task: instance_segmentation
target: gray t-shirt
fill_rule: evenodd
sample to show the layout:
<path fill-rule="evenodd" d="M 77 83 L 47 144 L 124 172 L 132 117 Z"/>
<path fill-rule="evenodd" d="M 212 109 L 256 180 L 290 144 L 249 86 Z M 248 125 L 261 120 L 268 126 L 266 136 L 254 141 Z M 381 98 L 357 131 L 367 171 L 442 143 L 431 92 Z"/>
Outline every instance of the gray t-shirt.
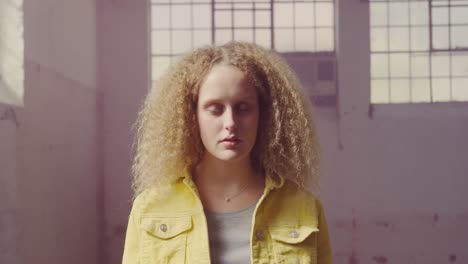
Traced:
<path fill-rule="evenodd" d="M 205 210 L 205 214 L 207 219 L 209 238 L 211 263 L 216 264 L 241 264 L 250 263 L 251 259 L 250 244 L 250 238 L 252 222 L 252 218 L 256 203 L 251 206 L 236 212 L 228 212 L 224 213 L 212 212 Z"/>

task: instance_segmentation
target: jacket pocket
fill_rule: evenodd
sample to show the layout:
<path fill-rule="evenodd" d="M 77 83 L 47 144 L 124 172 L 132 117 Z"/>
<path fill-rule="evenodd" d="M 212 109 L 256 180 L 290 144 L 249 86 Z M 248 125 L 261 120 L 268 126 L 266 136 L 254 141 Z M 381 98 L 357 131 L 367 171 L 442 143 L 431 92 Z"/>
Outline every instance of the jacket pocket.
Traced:
<path fill-rule="evenodd" d="M 185 259 L 187 242 L 187 234 L 192 228 L 192 220 L 190 216 L 170 217 L 165 217 L 143 216 L 141 221 L 141 225 L 143 230 L 141 251 L 142 261 L 143 264 L 156 263 L 185 263 Z"/>
<path fill-rule="evenodd" d="M 309 226 L 306 225 L 302 226 L 274 226 L 270 227 L 270 233 L 272 240 L 272 249 L 274 257 L 274 263 L 288 263 L 292 264 L 315 263 L 317 262 L 317 236 L 319 229 L 315 226 Z"/>

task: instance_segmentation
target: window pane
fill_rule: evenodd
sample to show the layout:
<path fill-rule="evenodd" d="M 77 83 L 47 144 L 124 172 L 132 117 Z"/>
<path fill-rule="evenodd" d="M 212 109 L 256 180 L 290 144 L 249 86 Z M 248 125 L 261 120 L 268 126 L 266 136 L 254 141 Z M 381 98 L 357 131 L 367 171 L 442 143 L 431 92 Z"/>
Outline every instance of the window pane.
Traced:
<path fill-rule="evenodd" d="M 191 13 L 190 6 L 188 5 L 172 5 L 171 10 L 172 10 L 172 14 L 171 18 L 172 22 L 172 28 L 181 29 L 189 29 L 191 24 Z"/>
<path fill-rule="evenodd" d="M 407 28 L 390 28 L 390 50 L 393 51 L 408 51 L 409 49 L 409 29 Z"/>
<path fill-rule="evenodd" d="M 379 77 L 387 77 L 389 76 L 388 71 L 389 71 L 388 66 L 388 54 L 372 54 L 371 57 L 371 74 L 372 78 Z"/>
<path fill-rule="evenodd" d="M 433 101 L 436 102 L 446 102 L 451 100 L 450 95 L 450 79 L 446 78 L 433 78 L 432 83 L 432 89 Z"/>
<path fill-rule="evenodd" d="M 265 0 L 254 0 L 255 4 L 255 7 L 258 9 L 270 9 L 270 3 L 269 1 L 265 2 Z"/>
<path fill-rule="evenodd" d="M 211 30 L 196 30 L 193 32 L 194 44 L 193 42 L 194 48 L 196 48 L 207 45 L 211 45 Z"/>
<path fill-rule="evenodd" d="M 468 25 L 466 26 L 452 26 L 451 29 L 451 47 L 452 49 L 461 48 L 468 48 Z"/>
<path fill-rule="evenodd" d="M 430 64 L 429 55 L 428 56 L 426 52 L 422 54 L 415 54 L 411 55 L 411 75 L 414 77 L 428 77 L 430 76 L 429 72 L 429 68 Z"/>
<path fill-rule="evenodd" d="M 232 40 L 232 31 L 230 30 L 216 30 L 215 33 L 215 44 L 218 45 L 222 45 Z"/>
<path fill-rule="evenodd" d="M 442 7 L 438 8 L 432 8 L 432 24 L 435 25 L 448 25 L 449 19 L 448 8 L 445 8 Z"/>
<path fill-rule="evenodd" d="M 452 94 L 453 98 L 452 99 L 456 101 L 468 101 L 468 78 L 456 78 L 452 80 Z"/>
<path fill-rule="evenodd" d="M 265 48 L 270 49 L 271 47 L 271 35 L 270 30 L 266 30 L 260 29 L 255 31 L 256 37 L 256 43 L 261 46 Z"/>
<path fill-rule="evenodd" d="M 164 30 L 166 31 L 160 30 L 156 30 L 152 31 L 152 54 L 170 54 L 171 49 L 170 44 L 170 31 Z"/>
<path fill-rule="evenodd" d="M 450 63 L 449 56 L 447 55 L 434 55 L 436 56 L 432 56 L 432 76 L 435 77 L 449 77 L 450 73 L 449 71 L 450 67 Z"/>
<path fill-rule="evenodd" d="M 194 21 L 193 26 L 195 28 L 211 28 L 211 6 L 209 5 L 194 5 L 193 8 Z"/>
<path fill-rule="evenodd" d="M 257 27 L 270 27 L 270 13 L 272 12 L 264 11 L 257 11 L 255 14 L 255 18 L 256 22 L 255 23 Z"/>
<path fill-rule="evenodd" d="M 232 24 L 232 13 L 228 11 L 216 11 L 215 14 L 215 24 L 216 28 L 223 27 L 231 28 Z"/>
<path fill-rule="evenodd" d="M 318 28 L 317 30 L 316 28 L 317 35 L 315 36 L 317 41 L 317 45 L 316 50 L 321 51 L 330 51 L 334 50 L 334 37 L 333 32 L 334 34 L 333 28 Z"/>
<path fill-rule="evenodd" d="M 391 99 L 390 97 L 391 102 L 398 103 L 405 103 L 410 102 L 410 80 L 408 79 L 395 79 L 390 81 L 391 87 L 390 86 L 391 92 Z"/>
<path fill-rule="evenodd" d="M 234 2 L 234 8 L 235 10 L 246 9 L 252 9 L 252 5 L 253 6 L 251 3 L 247 3 L 232 1 L 233 4 Z"/>
<path fill-rule="evenodd" d="M 392 77 L 409 77 L 409 54 L 405 53 L 400 53 L 402 54 L 390 54 L 390 73 Z"/>
<path fill-rule="evenodd" d="M 234 38 L 236 41 L 240 41 L 253 42 L 253 30 L 237 29 L 238 30 L 234 30 Z"/>
<path fill-rule="evenodd" d="M 388 32 L 386 28 L 371 28 L 371 50 L 374 51 L 388 51 L 389 47 L 388 46 Z"/>
<path fill-rule="evenodd" d="M 387 25 L 388 21 L 386 20 L 388 19 L 387 14 L 387 3 L 383 3 L 375 2 L 377 3 L 372 3 L 370 6 L 370 24 L 373 26 L 383 26 Z"/>
<path fill-rule="evenodd" d="M 285 51 L 293 51 L 294 49 L 292 43 L 293 37 L 293 30 L 285 29 L 276 29 L 275 32 L 275 49 L 280 52 Z"/>
<path fill-rule="evenodd" d="M 463 76 L 468 77 L 468 54 L 456 53 L 452 56 L 452 76 Z"/>
<path fill-rule="evenodd" d="M 429 49 L 429 32 L 428 28 L 416 27 L 412 27 L 411 30 L 411 50 L 414 51 L 428 51 Z"/>
<path fill-rule="evenodd" d="M 333 26 L 334 15 L 333 12 L 333 4 L 331 3 L 316 3 L 315 7 L 316 9 L 316 13 L 315 11 L 316 17 L 316 21 L 318 26 Z"/>
<path fill-rule="evenodd" d="M 314 21 L 313 17 L 314 11 L 314 4 L 312 3 L 296 3 L 295 6 L 295 20 L 296 26 L 314 26 Z"/>
<path fill-rule="evenodd" d="M 388 99 L 389 91 L 389 81 L 387 80 L 371 80 L 371 102 L 374 103 L 389 103 L 389 97 Z"/>
<path fill-rule="evenodd" d="M 295 34 L 296 38 L 296 51 L 308 51 L 315 50 L 316 48 L 314 42 L 314 31 L 311 29 L 297 29 Z"/>
<path fill-rule="evenodd" d="M 288 3 L 286 4 L 280 3 L 282 4 L 276 3 L 274 5 L 274 21 L 275 27 L 293 27 L 293 18 L 292 20 L 293 14 L 293 5 Z"/>
<path fill-rule="evenodd" d="M 151 9 L 152 14 L 151 15 L 151 26 L 153 29 L 158 28 L 163 29 L 167 29 L 170 27 L 169 10 L 169 6 L 152 6 Z"/>
<path fill-rule="evenodd" d="M 180 30 L 178 31 L 172 31 L 172 53 L 178 54 L 185 53 L 191 50 L 192 46 L 192 39 L 191 41 L 192 32 L 189 30 Z"/>
<path fill-rule="evenodd" d="M 253 13 L 250 11 L 234 11 L 234 26 L 237 27 L 252 27 L 253 25 Z"/>
<path fill-rule="evenodd" d="M 429 23 L 429 17 L 428 2 L 426 1 L 414 1 L 410 3 L 410 16 L 411 24 L 414 25 L 428 25 Z"/>
<path fill-rule="evenodd" d="M 452 25 L 453 24 L 468 24 L 468 7 L 458 6 L 456 7 L 451 7 L 451 12 L 450 17 Z"/>
<path fill-rule="evenodd" d="M 430 102 L 431 100 L 430 83 L 430 79 L 428 78 L 426 79 L 413 79 L 411 82 L 411 88 L 412 102 Z"/>
<path fill-rule="evenodd" d="M 402 2 L 392 2 L 390 3 L 389 4 L 389 19 L 390 25 L 408 25 L 409 23 L 409 7 L 408 3 Z"/>
<path fill-rule="evenodd" d="M 432 35 L 433 41 L 433 48 L 438 49 L 448 49 L 449 47 L 449 36 L 448 32 L 449 28 L 447 27 L 433 27 L 433 37 Z"/>
<path fill-rule="evenodd" d="M 166 70 L 169 65 L 171 60 L 170 57 L 152 57 L 152 80 L 158 80 L 163 74 Z"/>
<path fill-rule="evenodd" d="M 435 7 L 443 7 L 448 5 L 450 3 L 448 2 L 453 0 L 433 0 L 432 5 Z"/>

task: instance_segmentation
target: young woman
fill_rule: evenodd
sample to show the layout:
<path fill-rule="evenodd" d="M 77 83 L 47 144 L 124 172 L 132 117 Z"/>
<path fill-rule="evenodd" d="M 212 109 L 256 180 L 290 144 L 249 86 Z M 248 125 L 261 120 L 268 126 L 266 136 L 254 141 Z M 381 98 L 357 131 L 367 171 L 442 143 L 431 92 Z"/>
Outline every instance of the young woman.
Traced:
<path fill-rule="evenodd" d="M 254 44 L 232 42 L 223 46 L 198 49 L 186 56 L 169 70 L 147 97 L 137 122 L 136 155 L 133 167 L 135 198 L 128 225 L 123 258 L 124 263 L 331 263 L 331 251 L 326 221 L 320 201 L 304 189 L 308 181 L 313 186 L 318 187 L 318 146 L 309 103 L 294 75 L 280 57 Z"/>

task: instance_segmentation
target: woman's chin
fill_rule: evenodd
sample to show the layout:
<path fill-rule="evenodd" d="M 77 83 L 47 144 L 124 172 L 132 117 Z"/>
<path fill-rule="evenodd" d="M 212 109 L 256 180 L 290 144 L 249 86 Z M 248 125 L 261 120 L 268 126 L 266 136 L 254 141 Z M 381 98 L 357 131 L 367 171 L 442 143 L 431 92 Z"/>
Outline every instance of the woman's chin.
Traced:
<path fill-rule="evenodd" d="M 237 150 L 231 150 L 224 150 L 221 152 L 214 155 L 215 158 L 221 161 L 228 162 L 238 162 L 243 160 L 244 159 L 248 159 L 249 157 L 248 153 L 241 152 Z"/>

